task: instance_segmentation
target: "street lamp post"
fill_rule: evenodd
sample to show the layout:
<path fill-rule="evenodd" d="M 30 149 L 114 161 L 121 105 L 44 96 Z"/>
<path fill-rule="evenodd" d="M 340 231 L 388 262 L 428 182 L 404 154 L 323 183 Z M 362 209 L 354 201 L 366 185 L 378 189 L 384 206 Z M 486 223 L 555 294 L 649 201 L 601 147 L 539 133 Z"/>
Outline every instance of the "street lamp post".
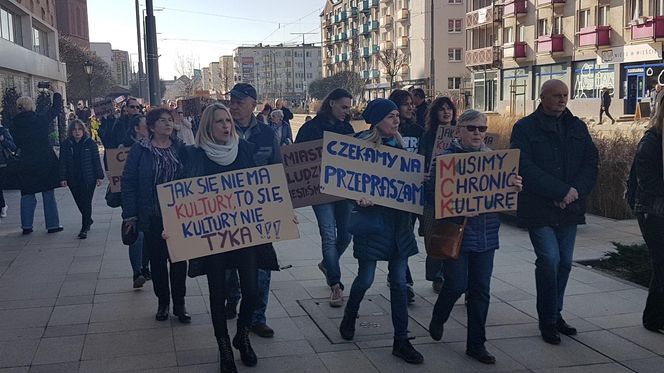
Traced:
<path fill-rule="evenodd" d="M 89 95 L 88 106 L 90 109 L 92 106 L 92 99 L 91 86 L 91 82 L 93 70 L 93 64 L 89 61 L 86 60 L 83 66 L 88 78 L 88 91 Z"/>

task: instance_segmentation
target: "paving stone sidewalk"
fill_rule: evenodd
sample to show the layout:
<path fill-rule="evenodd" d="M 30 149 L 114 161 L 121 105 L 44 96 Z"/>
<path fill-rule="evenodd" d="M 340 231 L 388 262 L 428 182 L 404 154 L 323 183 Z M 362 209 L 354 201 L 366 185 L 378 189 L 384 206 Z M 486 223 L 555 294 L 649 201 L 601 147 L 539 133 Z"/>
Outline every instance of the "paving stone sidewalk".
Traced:
<path fill-rule="evenodd" d="M 425 364 L 413 368 L 391 355 L 391 327 L 385 262 L 379 265 L 374 284 L 362 305 L 356 340 L 352 343 L 341 340 L 336 329 L 344 310 L 330 308 L 327 303 L 328 289 L 316 265 L 321 260 L 320 239 L 312 209 L 298 209 L 302 239 L 276 244 L 281 264 L 293 267 L 273 274 L 267 320 L 277 333 L 273 339 L 251 338 L 260 360 L 256 368 L 245 368 L 237 359 L 240 372 L 476 372 L 664 372 L 664 335 L 648 332 L 639 325 L 647 292 L 641 288 L 576 265 L 572 272 L 565 301 L 565 319 L 580 330 L 578 337 L 564 337 L 561 346 L 546 345 L 538 335 L 535 305 L 534 256 L 526 232 L 505 224 L 501 230 L 501 248 L 496 255 L 487 332 L 487 348 L 498 357 L 496 366 L 485 366 L 465 356 L 466 314 L 461 302 L 455 307 L 441 343 L 432 341 L 426 330 L 436 296 L 424 276 L 423 245 L 420 238 L 420 254 L 410 259 L 417 299 L 409 308 L 410 328 L 418 349 L 425 357 Z M 0 220 L 0 372 L 218 372 L 218 356 L 209 313 L 206 278 L 187 279 L 187 306 L 194 320 L 191 325 L 155 321 L 156 301 L 149 282 L 145 288 L 133 291 L 127 249 L 120 241 L 120 210 L 105 207 L 103 188 L 98 188 L 93 209 L 95 222 L 87 240 L 76 239 L 81 218 L 67 189 L 56 190 L 64 232 L 53 234 L 45 233 L 40 200 L 33 234 L 24 237 L 19 233 L 19 192 L 6 192 L 10 217 Z M 589 224 L 579 229 L 575 260 L 598 258 L 611 247 L 610 241 L 635 242 L 641 239 L 635 221 L 618 222 L 590 216 Z M 348 290 L 357 269 L 351 247 L 342 258 L 342 278 Z"/>

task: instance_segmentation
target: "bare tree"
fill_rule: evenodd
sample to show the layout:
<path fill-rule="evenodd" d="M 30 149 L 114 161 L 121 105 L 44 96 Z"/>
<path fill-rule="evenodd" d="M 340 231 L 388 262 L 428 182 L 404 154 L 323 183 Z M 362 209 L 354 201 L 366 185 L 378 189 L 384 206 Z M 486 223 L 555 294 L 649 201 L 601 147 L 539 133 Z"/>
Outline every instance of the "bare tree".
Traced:
<path fill-rule="evenodd" d="M 198 60 L 192 55 L 183 55 L 178 52 L 176 59 L 175 66 L 174 64 L 175 70 L 179 77 L 185 76 L 188 79 L 182 79 L 182 88 L 180 94 L 181 96 L 188 97 L 193 96 L 196 90 L 200 88 L 201 81 L 194 76 L 194 71 L 198 65 Z"/>
<path fill-rule="evenodd" d="M 392 89 L 395 78 L 398 76 L 402 68 L 402 65 L 407 64 L 409 60 L 409 56 L 398 49 L 385 49 L 380 51 L 378 55 L 378 59 L 382 65 L 386 74 L 388 78 L 390 89 Z"/>
<path fill-rule="evenodd" d="M 234 73 L 233 62 L 232 58 L 224 58 L 225 56 L 221 58 L 219 71 L 220 75 L 220 80 L 223 93 L 229 92 L 234 83 Z"/>

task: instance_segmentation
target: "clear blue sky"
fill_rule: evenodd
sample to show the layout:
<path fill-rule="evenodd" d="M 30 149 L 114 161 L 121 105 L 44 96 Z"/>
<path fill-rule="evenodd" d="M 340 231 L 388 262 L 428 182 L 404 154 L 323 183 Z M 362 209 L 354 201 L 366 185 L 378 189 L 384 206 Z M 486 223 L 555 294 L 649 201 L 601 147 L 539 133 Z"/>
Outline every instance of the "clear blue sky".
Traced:
<path fill-rule="evenodd" d="M 155 12 L 158 36 L 160 76 L 165 79 L 171 79 L 176 73 L 177 54 L 194 57 L 203 68 L 211 62 L 217 61 L 220 55 L 231 54 L 233 49 L 237 46 L 262 42 L 265 44 L 292 43 L 301 43 L 301 36 L 290 35 L 299 32 L 315 32 L 316 34 L 306 36 L 306 42 L 320 42 L 320 24 L 319 15 L 325 2 L 323 0 L 153 0 L 154 6 L 165 10 Z M 135 4 L 134 0 L 88 0 L 88 11 L 90 35 L 90 42 L 110 42 L 114 49 L 128 50 L 133 61 L 137 61 L 137 44 L 136 39 Z M 145 4 L 145 0 L 140 0 L 141 7 Z"/>

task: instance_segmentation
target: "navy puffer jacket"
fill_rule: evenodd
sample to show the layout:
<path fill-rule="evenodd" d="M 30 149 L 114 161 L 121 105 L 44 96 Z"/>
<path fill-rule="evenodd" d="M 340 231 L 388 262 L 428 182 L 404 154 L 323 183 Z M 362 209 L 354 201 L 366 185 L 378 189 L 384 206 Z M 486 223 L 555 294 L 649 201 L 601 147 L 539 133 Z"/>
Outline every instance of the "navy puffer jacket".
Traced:
<path fill-rule="evenodd" d="M 353 239 L 354 257 L 359 260 L 376 261 L 387 261 L 395 259 L 405 259 L 418 253 L 417 243 L 414 235 L 411 214 L 407 212 L 376 205 L 368 208 L 378 210 L 383 217 L 385 223 L 384 230 L 375 234 L 363 235 L 354 235 Z M 362 138 L 366 136 L 367 130 L 356 135 L 356 137 Z M 355 209 L 362 209 L 358 205 Z M 384 146 L 391 146 L 388 143 Z"/>

